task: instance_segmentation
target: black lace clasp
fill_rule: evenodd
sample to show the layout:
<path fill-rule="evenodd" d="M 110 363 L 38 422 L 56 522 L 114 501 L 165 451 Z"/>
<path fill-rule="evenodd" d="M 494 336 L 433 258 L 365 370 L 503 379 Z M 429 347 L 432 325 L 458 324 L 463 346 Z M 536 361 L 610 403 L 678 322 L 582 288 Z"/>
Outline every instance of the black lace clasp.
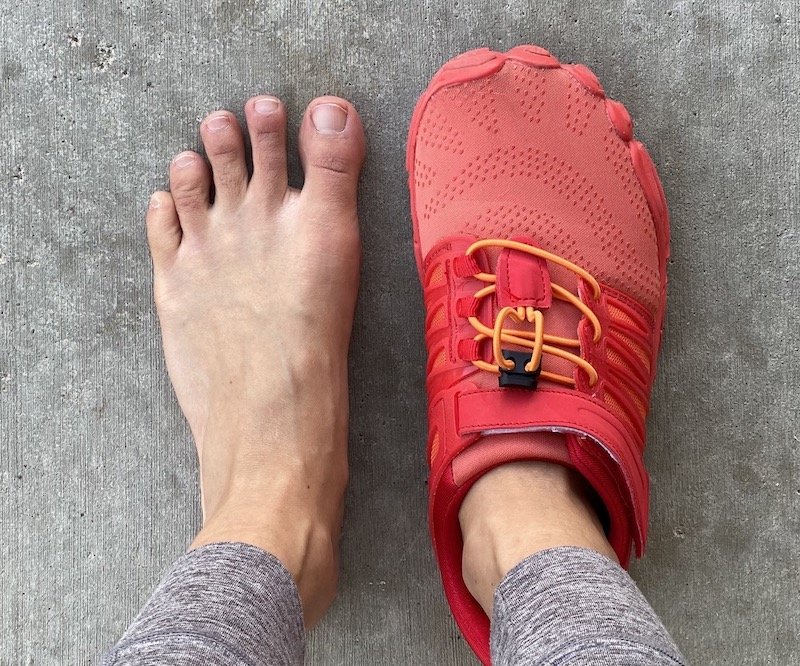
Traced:
<path fill-rule="evenodd" d="M 537 387 L 538 381 L 541 371 L 541 362 L 535 370 L 529 372 L 524 368 L 531 360 L 531 354 L 526 352 L 507 350 L 503 349 L 502 352 L 505 359 L 514 363 L 514 367 L 510 370 L 500 366 L 499 386 L 503 388 L 510 387 L 533 389 Z"/>

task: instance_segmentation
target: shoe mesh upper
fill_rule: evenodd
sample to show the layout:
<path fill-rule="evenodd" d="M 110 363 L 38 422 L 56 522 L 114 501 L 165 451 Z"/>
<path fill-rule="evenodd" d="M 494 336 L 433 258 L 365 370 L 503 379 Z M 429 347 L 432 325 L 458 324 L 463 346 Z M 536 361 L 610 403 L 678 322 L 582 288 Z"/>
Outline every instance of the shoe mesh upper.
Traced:
<path fill-rule="evenodd" d="M 438 240 L 453 235 L 506 238 L 523 232 L 535 238 L 541 247 L 583 267 L 603 283 L 629 295 L 656 316 L 661 295 L 657 242 L 652 217 L 632 164 L 628 145 L 620 138 L 606 114 L 604 103 L 563 69 L 536 69 L 510 60 L 493 76 L 445 88 L 431 98 L 419 128 L 414 168 L 420 245 L 423 257 Z M 553 277 L 568 286 L 572 277 L 556 267 Z"/>

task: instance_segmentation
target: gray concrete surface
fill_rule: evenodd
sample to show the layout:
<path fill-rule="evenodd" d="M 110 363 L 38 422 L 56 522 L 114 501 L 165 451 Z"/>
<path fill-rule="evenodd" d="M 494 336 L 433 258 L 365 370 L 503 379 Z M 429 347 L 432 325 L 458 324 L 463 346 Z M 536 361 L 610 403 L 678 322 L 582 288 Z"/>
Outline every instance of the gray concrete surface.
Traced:
<path fill-rule="evenodd" d="M 149 191 L 165 185 L 165 166 L 176 151 L 197 145 L 196 121 L 214 107 L 237 109 L 253 93 L 272 92 L 284 97 L 295 121 L 313 95 L 329 92 L 349 96 L 361 110 L 371 143 L 361 202 L 366 263 L 352 358 L 352 467 L 341 593 L 327 620 L 310 638 L 309 664 L 473 664 L 447 612 L 427 542 L 425 500 L 422 311 L 413 267 L 403 160 L 405 133 L 413 103 L 437 67 L 453 54 L 481 44 L 503 49 L 521 42 L 541 43 L 565 60 L 583 61 L 595 69 L 610 93 L 627 104 L 661 171 L 674 221 L 670 306 L 647 457 L 653 478 L 652 540 L 647 556 L 633 572 L 693 664 L 800 664 L 800 444 L 797 427 L 798 341 L 799 14 L 797 2 L 544 0 L 535 3 L 452 0 L 446 2 L 206 0 L 66 1 L 7 3 L 0 17 L 0 523 L 2 542 L 2 664 L 88 664 L 119 635 L 172 558 L 180 553 L 198 525 L 197 482 L 192 445 L 165 373 L 150 295 L 151 279 L 141 220 Z"/>

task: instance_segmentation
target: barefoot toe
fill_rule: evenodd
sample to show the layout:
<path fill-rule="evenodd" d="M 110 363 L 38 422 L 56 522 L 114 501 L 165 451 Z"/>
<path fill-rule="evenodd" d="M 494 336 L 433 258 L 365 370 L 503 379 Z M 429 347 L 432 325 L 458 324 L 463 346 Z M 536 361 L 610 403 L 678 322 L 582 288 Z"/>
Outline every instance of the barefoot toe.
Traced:
<path fill-rule="evenodd" d="M 300 153 L 305 173 L 304 197 L 309 196 L 322 201 L 327 205 L 354 206 L 359 175 L 365 152 L 365 139 L 360 119 L 353 105 L 343 99 L 334 97 L 322 97 L 313 101 L 307 109 L 300 132 Z"/>
<path fill-rule="evenodd" d="M 215 190 L 215 203 L 225 207 L 234 206 L 240 202 L 247 188 L 248 178 L 242 133 L 238 121 L 233 114 L 227 111 L 218 111 L 208 115 L 201 125 L 202 140 L 211 165 Z"/>
<path fill-rule="evenodd" d="M 182 233 L 178 217 L 172 197 L 169 192 L 155 192 L 151 197 L 146 217 L 148 242 L 153 260 L 157 266 L 169 260 L 177 249 L 181 241 Z"/>
<path fill-rule="evenodd" d="M 261 96 L 250 99 L 246 104 L 245 111 L 252 148 L 253 172 L 250 188 L 253 193 L 277 204 L 282 202 L 288 186 L 286 144 L 286 111 L 280 100 L 271 96 Z"/>
<path fill-rule="evenodd" d="M 192 151 L 184 151 L 175 157 L 170 166 L 170 190 L 181 224 L 184 233 L 190 232 L 194 228 L 204 223 L 210 204 L 210 176 L 208 167 L 204 159 L 198 154 Z"/>

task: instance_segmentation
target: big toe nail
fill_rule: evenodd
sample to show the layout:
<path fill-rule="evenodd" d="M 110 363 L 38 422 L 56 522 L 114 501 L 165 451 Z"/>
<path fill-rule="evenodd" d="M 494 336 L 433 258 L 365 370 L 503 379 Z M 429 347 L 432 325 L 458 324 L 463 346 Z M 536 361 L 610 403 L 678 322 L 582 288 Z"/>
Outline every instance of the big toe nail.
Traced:
<path fill-rule="evenodd" d="M 314 126 L 317 131 L 322 134 L 338 134 L 344 131 L 346 127 L 348 112 L 347 108 L 335 103 L 320 103 L 313 108 L 311 112 L 311 119 Z"/>
<path fill-rule="evenodd" d="M 355 201 L 358 179 L 365 152 L 365 141 L 360 118 L 352 105 L 338 98 L 323 98 L 312 103 L 309 108 L 306 121 L 301 128 L 300 148 L 305 174 L 304 192 L 308 191 L 309 196 L 319 196 L 329 200 L 345 201 L 350 203 Z"/>

